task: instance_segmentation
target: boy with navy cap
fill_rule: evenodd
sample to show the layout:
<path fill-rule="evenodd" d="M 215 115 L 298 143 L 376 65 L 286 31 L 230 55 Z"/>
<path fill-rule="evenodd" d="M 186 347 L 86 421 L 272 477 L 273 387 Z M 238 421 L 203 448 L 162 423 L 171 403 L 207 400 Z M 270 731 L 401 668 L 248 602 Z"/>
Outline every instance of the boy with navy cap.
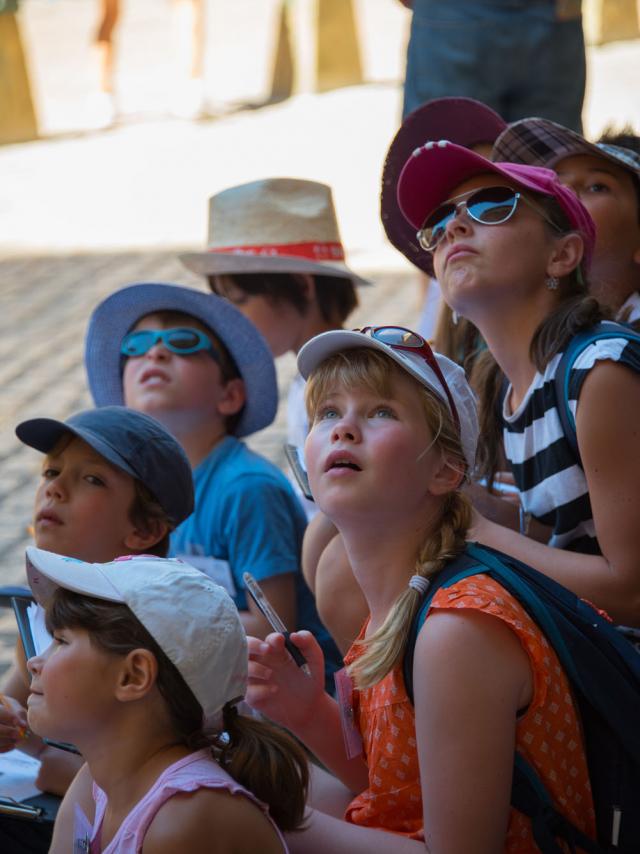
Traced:
<path fill-rule="evenodd" d="M 36 546 L 65 556 L 93 562 L 109 561 L 123 555 L 150 553 L 163 556 L 167 553 L 169 532 L 191 514 L 194 504 L 194 488 L 189 461 L 179 443 L 152 417 L 121 406 L 111 406 L 100 409 L 80 412 L 63 422 L 47 418 L 36 418 L 19 423 L 15 433 L 23 443 L 45 454 L 40 484 L 35 497 L 33 523 Z M 27 752 L 38 755 L 42 762 L 37 784 L 41 789 L 62 795 L 79 766 L 78 758 L 31 737 L 23 740 L 29 680 L 26 670 L 24 652 L 19 643 L 15 663 L 4 685 L 6 704 L 0 708 L 0 752 L 18 745 Z"/>
<path fill-rule="evenodd" d="M 264 637 L 271 629 L 244 589 L 243 572 L 251 572 L 288 628 L 310 629 L 325 647 L 334 670 L 339 656 L 317 615 L 313 598 L 300 573 L 300 551 L 306 520 L 302 508 L 283 474 L 271 463 L 248 448 L 241 439 L 271 424 L 277 409 L 277 386 L 273 359 L 261 334 L 233 305 L 219 297 L 172 284 L 146 283 L 128 286 L 112 294 L 93 311 L 87 334 L 85 360 L 90 389 L 97 406 L 123 403 L 156 416 L 180 441 L 192 465 L 195 485 L 195 511 L 172 535 L 170 553 L 197 567 L 227 589 L 237 605 L 247 633 Z"/>

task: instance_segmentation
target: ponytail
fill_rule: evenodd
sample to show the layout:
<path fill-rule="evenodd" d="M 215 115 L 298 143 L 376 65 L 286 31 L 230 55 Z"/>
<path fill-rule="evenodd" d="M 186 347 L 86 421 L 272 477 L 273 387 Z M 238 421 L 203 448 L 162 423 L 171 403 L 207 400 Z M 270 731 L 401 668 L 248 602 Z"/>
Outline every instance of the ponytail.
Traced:
<path fill-rule="evenodd" d="M 303 820 L 309 776 L 306 754 L 292 736 L 270 724 L 239 714 L 235 705 L 227 703 L 223 709 L 223 731 L 214 734 L 203 731 L 203 709 L 178 670 L 152 636 L 126 605 L 87 597 L 59 587 L 47 609 L 47 627 L 52 632 L 63 627 L 85 629 L 90 635 L 92 643 L 110 654 L 125 655 L 135 648 L 145 648 L 153 653 L 158 663 L 157 688 L 166 703 L 168 716 L 177 740 L 193 751 L 209 747 L 215 760 L 239 783 L 267 805 L 270 815 L 282 831 L 298 829 Z"/>
<path fill-rule="evenodd" d="M 309 780 L 307 757 L 301 746 L 288 733 L 272 724 L 239 713 L 235 705 L 227 704 L 223 710 L 223 720 L 224 732 L 209 740 L 214 756 L 221 766 L 238 782 L 268 806 L 270 815 L 282 831 L 291 831 L 299 828 L 303 820 Z"/>

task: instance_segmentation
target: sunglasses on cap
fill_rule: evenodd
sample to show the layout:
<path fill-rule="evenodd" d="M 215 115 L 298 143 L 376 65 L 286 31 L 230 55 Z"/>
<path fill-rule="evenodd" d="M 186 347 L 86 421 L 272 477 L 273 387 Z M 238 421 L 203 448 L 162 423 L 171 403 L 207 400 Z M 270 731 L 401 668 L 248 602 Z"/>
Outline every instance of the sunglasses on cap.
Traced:
<path fill-rule="evenodd" d="M 485 225 L 498 225 L 506 222 L 513 216 L 520 200 L 527 204 L 546 220 L 554 228 L 558 228 L 543 209 L 521 193 L 505 186 L 496 186 L 483 188 L 464 193 L 447 201 L 429 214 L 416 236 L 421 248 L 428 252 L 433 252 L 443 237 L 449 222 L 463 210 L 475 222 Z"/>
<path fill-rule="evenodd" d="M 195 328 L 186 327 L 161 330 L 152 330 L 148 329 L 129 332 L 123 339 L 120 350 L 122 356 L 135 357 L 145 355 L 156 343 L 161 342 L 166 349 L 173 353 L 180 355 L 190 355 L 202 351 L 207 351 L 217 362 L 217 354 L 206 334 Z"/>
<path fill-rule="evenodd" d="M 436 376 L 447 399 L 456 427 L 460 432 L 460 419 L 450 390 L 442 371 L 428 342 L 418 334 L 406 328 L 394 326 L 368 327 L 353 330 L 360 332 L 384 344 L 394 350 L 411 352 L 421 357 L 428 365 Z"/>

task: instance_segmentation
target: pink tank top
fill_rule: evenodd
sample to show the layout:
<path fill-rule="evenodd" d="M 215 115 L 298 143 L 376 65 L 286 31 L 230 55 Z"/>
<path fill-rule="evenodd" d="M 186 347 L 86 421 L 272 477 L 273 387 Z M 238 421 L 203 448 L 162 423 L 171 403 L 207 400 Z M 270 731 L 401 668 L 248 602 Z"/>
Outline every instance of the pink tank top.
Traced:
<path fill-rule="evenodd" d="M 195 791 L 201 788 L 222 789 L 246 797 L 263 811 L 274 828 L 282 844 L 283 854 L 288 854 L 288 848 L 281 833 L 269 815 L 268 808 L 249 791 L 238 783 L 214 761 L 208 748 L 204 748 L 179 760 L 164 770 L 149 790 L 130 812 L 107 847 L 103 850 L 100 843 L 101 830 L 107 803 L 106 793 L 93 783 L 93 794 L 96 806 L 95 818 L 91 837 L 90 850 L 92 854 L 137 854 L 141 852 L 145 835 L 155 815 L 165 802 L 178 793 Z"/>

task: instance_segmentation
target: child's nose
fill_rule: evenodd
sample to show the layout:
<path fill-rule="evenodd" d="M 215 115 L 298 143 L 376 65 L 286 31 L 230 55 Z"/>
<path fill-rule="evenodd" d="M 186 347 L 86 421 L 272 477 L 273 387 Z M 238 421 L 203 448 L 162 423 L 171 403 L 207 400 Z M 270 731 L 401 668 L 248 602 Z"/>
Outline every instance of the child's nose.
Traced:
<path fill-rule="evenodd" d="M 41 673 L 44 660 L 42 655 L 40 655 L 29 658 L 26 663 L 27 669 L 32 676 L 37 676 Z"/>
<path fill-rule="evenodd" d="M 361 436 L 359 428 L 355 419 L 343 417 L 334 425 L 332 437 L 334 441 L 341 441 L 339 440 L 355 442 L 359 441 Z"/>
<path fill-rule="evenodd" d="M 171 353 L 164 345 L 163 341 L 156 341 L 150 348 L 147 352 L 147 356 L 153 359 L 162 361 L 170 358 Z"/>
<path fill-rule="evenodd" d="M 467 212 L 467 208 L 463 203 L 457 206 L 455 213 L 446 224 L 445 229 L 445 233 L 447 237 L 451 237 L 459 233 L 467 233 L 470 226 L 471 220 Z"/>
<path fill-rule="evenodd" d="M 54 496 L 58 498 L 63 498 L 67 493 L 65 481 L 62 475 L 58 474 L 57 476 L 47 481 L 46 490 L 45 490 L 48 497 Z"/>

